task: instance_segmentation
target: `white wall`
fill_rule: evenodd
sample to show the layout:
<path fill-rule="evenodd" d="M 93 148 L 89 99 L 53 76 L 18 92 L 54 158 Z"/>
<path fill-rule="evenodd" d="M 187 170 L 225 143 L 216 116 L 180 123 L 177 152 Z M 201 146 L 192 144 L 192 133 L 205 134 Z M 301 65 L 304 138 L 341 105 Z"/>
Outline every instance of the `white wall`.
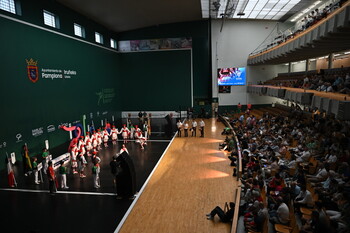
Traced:
<path fill-rule="evenodd" d="M 222 20 L 212 20 L 212 72 L 213 70 L 212 77 L 213 97 L 219 97 L 219 105 L 236 105 L 240 103 L 244 105 L 248 103 L 255 104 L 265 104 L 274 102 L 275 98 L 247 94 L 246 90 L 246 86 L 232 86 L 230 94 L 218 94 L 217 77 L 217 68 L 240 67 L 247 67 L 247 83 L 255 84 L 259 81 L 271 79 L 279 73 L 288 72 L 288 66 L 279 65 L 259 66 L 247 66 L 247 59 L 250 53 L 256 49 L 265 39 L 270 33 L 276 25 L 276 21 L 235 20 L 226 20 L 221 33 L 220 31 Z M 279 25 L 280 29 L 283 30 L 283 25 Z"/>

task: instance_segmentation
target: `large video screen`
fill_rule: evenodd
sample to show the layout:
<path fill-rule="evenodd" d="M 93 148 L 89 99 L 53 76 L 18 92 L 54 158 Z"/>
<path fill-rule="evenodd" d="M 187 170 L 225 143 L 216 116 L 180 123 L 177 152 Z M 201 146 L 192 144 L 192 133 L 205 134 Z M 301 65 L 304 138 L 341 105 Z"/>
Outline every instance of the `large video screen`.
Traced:
<path fill-rule="evenodd" d="M 219 86 L 238 85 L 245 85 L 246 83 L 246 68 L 244 67 L 241 67 L 237 68 L 222 68 L 218 69 L 218 84 Z"/>

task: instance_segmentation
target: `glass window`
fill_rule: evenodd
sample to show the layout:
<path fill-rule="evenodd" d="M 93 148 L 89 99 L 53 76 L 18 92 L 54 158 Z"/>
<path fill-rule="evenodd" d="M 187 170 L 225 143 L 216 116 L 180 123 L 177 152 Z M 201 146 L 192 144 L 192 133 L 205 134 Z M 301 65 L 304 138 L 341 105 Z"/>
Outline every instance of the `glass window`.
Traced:
<path fill-rule="evenodd" d="M 103 37 L 100 33 L 96 32 L 95 33 L 95 41 L 98 43 L 103 44 Z"/>
<path fill-rule="evenodd" d="M 55 28 L 58 28 L 56 17 L 54 14 L 45 10 L 43 11 L 44 19 L 44 24 Z"/>
<path fill-rule="evenodd" d="M 14 0 L 0 0 L 0 9 L 11 13 L 16 14 L 16 11 L 15 4 Z"/>
<path fill-rule="evenodd" d="M 85 32 L 84 27 L 81 26 L 81 25 L 74 23 L 74 34 L 77 36 L 81 37 L 85 37 Z"/>
<path fill-rule="evenodd" d="M 110 41 L 110 47 L 116 49 L 117 47 L 117 45 L 116 40 L 115 40 L 111 38 Z"/>

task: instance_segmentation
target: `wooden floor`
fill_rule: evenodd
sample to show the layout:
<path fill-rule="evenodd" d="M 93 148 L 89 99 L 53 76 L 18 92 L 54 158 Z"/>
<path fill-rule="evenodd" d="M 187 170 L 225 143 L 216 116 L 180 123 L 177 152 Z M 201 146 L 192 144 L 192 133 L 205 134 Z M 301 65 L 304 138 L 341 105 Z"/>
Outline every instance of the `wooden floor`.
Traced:
<path fill-rule="evenodd" d="M 234 200 L 234 191 L 238 182 L 232 177 L 232 167 L 229 166 L 229 161 L 225 153 L 217 149 L 224 138 L 221 134 L 224 127 L 222 123 L 218 122 L 214 119 L 205 120 L 205 138 L 195 137 L 181 138 L 177 137 L 172 143 L 129 215 L 119 232 L 125 233 L 136 232 L 150 233 L 159 232 L 165 233 L 178 232 L 184 233 L 205 232 L 226 233 L 230 232 L 231 224 L 220 223 L 217 217 L 212 221 L 207 220 L 205 214 L 210 212 L 217 204 L 223 208 L 225 202 Z"/>

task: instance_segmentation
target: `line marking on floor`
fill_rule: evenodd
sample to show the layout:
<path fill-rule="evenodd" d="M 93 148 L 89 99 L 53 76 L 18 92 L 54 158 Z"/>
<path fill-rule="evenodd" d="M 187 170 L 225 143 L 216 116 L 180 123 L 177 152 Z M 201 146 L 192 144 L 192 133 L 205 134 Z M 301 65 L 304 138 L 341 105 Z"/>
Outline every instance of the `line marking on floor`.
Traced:
<path fill-rule="evenodd" d="M 107 193 L 91 192 L 87 192 L 69 191 L 57 191 L 56 194 L 67 194 L 84 195 L 89 195 L 106 196 L 118 196 L 114 193 Z M 41 193 L 49 193 L 48 190 L 39 190 L 25 189 L 7 188 L 0 188 L 0 191 L 6 191 L 23 192 Z"/>
<path fill-rule="evenodd" d="M 117 227 L 114 232 L 114 233 L 118 233 L 121 229 L 126 220 L 134 207 L 136 204 L 139 198 L 146 187 L 151 178 L 167 152 L 175 138 L 177 137 L 177 133 L 175 133 L 175 134 L 168 145 L 160 158 L 150 174 L 147 179 L 144 183 L 140 190 L 133 201 L 129 207 L 127 211 L 124 215 L 122 219 L 119 223 Z"/>

